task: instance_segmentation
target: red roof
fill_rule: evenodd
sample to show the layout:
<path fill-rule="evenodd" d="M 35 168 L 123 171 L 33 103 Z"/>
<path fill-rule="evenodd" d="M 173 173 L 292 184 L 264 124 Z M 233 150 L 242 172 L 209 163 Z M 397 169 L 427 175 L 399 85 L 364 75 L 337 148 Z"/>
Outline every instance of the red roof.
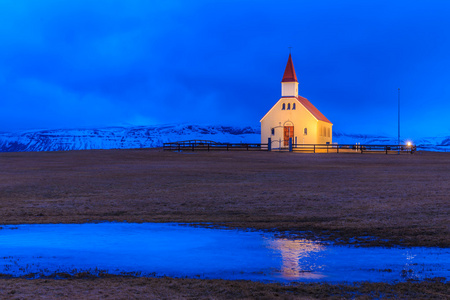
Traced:
<path fill-rule="evenodd" d="M 330 123 L 333 124 L 308 100 L 301 96 L 297 96 L 296 98 L 312 115 L 318 120 Z"/>
<path fill-rule="evenodd" d="M 291 54 L 289 54 L 288 62 L 287 63 L 283 77 L 282 82 L 298 82 L 297 79 L 294 67 L 291 56 Z"/>

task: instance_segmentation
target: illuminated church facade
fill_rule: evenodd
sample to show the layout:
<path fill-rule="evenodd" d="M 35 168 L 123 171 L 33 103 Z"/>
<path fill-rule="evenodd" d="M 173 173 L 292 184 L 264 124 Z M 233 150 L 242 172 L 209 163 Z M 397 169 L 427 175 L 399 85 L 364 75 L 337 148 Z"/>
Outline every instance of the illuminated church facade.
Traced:
<path fill-rule="evenodd" d="M 293 144 L 332 144 L 332 123 L 307 99 L 298 95 L 298 82 L 291 56 L 290 53 L 281 84 L 281 97 L 271 109 L 266 114 L 261 120 L 261 144 L 268 143 L 268 139 L 271 138 L 271 149 L 288 147 L 290 137 Z"/>

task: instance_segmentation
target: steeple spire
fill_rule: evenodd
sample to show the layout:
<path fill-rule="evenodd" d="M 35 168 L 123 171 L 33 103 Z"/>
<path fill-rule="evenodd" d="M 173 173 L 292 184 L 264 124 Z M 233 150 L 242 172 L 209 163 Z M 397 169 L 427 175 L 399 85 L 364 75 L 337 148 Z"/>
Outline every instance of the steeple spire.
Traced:
<path fill-rule="evenodd" d="M 295 71 L 291 56 L 291 54 L 289 54 L 288 62 L 287 63 L 283 77 L 282 82 L 298 82 Z"/>
<path fill-rule="evenodd" d="M 297 97 L 298 95 L 298 82 L 294 67 L 291 56 L 291 54 L 289 54 L 288 62 L 287 63 L 281 84 L 282 86 L 282 97 Z"/>

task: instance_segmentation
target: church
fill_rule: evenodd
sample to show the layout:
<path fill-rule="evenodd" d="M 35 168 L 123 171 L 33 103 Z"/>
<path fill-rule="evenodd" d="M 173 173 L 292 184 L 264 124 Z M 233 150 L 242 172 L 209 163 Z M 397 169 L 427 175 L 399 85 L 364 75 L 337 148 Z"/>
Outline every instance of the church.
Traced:
<path fill-rule="evenodd" d="M 261 120 L 261 144 L 267 144 L 270 137 L 271 149 L 287 148 L 289 145 L 289 139 L 292 138 L 292 144 L 332 144 L 332 123 L 307 99 L 298 95 L 298 82 L 291 56 L 289 53 L 289 57 L 281 83 L 281 97 L 277 102 L 266 114 Z"/>

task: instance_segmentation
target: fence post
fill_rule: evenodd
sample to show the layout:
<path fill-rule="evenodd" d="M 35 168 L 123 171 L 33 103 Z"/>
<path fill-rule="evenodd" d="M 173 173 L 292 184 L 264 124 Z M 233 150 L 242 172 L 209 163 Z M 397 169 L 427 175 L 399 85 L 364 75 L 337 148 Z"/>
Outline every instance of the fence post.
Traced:
<path fill-rule="evenodd" d="M 208 151 L 207 149 L 208 153 L 210 150 L 210 144 L 208 144 L 208 149 L 207 147 Z"/>
<path fill-rule="evenodd" d="M 329 144 L 327 144 L 327 153 L 329 153 Z"/>
<path fill-rule="evenodd" d="M 228 148 L 229 144 L 227 142 L 226 146 L 227 145 L 226 149 L 227 149 L 228 152 Z"/>
<path fill-rule="evenodd" d="M 292 147 L 293 149 L 292 144 L 292 137 L 290 137 L 289 140 L 289 152 L 292 152 Z"/>
<path fill-rule="evenodd" d="M 314 143 L 313 147 L 314 145 L 314 153 L 317 153 L 315 151 L 316 145 Z"/>
<path fill-rule="evenodd" d="M 337 151 L 338 154 L 339 152 L 339 145 L 336 145 Z"/>
<path fill-rule="evenodd" d="M 247 143 L 247 151 L 249 151 L 249 145 Z"/>
<path fill-rule="evenodd" d="M 388 153 L 388 146 L 385 146 L 385 149 L 387 155 Z"/>
<path fill-rule="evenodd" d="M 271 151 L 271 138 L 268 138 L 268 151 Z"/>

